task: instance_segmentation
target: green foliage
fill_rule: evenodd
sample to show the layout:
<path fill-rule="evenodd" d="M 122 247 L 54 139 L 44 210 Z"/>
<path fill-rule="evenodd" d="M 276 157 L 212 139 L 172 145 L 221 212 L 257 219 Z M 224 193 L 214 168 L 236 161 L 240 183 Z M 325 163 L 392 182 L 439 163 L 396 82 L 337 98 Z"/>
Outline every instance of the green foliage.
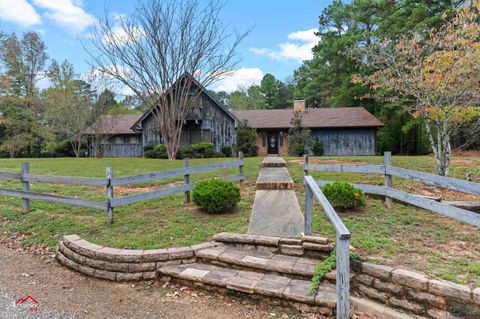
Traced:
<path fill-rule="evenodd" d="M 459 7 L 464 1 L 453 1 L 441 0 L 437 1 L 421 0 L 417 1 L 407 0 L 392 1 L 388 0 L 359 0 L 345 1 L 335 0 L 320 14 L 318 30 L 319 42 L 313 49 L 313 58 L 304 62 L 293 74 L 296 84 L 294 96 L 304 98 L 310 107 L 351 107 L 362 106 L 381 119 L 387 125 L 380 131 L 378 142 L 381 150 L 413 154 L 423 154 L 427 144 L 422 124 L 417 122 L 407 133 L 400 130 L 409 121 L 408 116 L 393 113 L 389 108 L 401 111 L 403 104 L 389 105 L 378 99 L 378 94 L 357 83 L 352 83 L 352 75 L 357 74 L 366 75 L 371 74 L 373 70 L 367 67 L 364 60 L 356 55 L 356 49 L 383 39 L 390 40 L 393 45 L 402 35 L 413 32 L 423 34 L 431 28 L 439 26 L 444 23 L 444 15 Z"/>
<path fill-rule="evenodd" d="M 154 147 L 154 151 L 156 155 L 156 158 L 163 159 L 167 159 L 168 157 L 166 147 L 164 144 L 160 144 Z"/>
<path fill-rule="evenodd" d="M 217 155 L 218 156 L 215 151 L 212 143 L 206 142 L 200 142 L 202 143 L 198 143 L 184 146 L 180 150 L 180 158 L 211 158 Z"/>
<path fill-rule="evenodd" d="M 279 81 L 271 74 L 267 74 L 261 79 L 260 89 L 263 94 L 265 98 L 265 101 L 267 108 L 273 108 L 276 100 L 277 100 L 279 92 Z"/>
<path fill-rule="evenodd" d="M 221 153 L 226 157 L 231 157 L 232 155 L 232 148 L 227 146 L 223 147 L 222 146 Z"/>
<path fill-rule="evenodd" d="M 168 158 L 166 150 L 166 146 L 163 144 L 159 144 L 155 146 L 148 146 L 144 147 L 144 157 L 147 158 L 167 159 Z"/>
<path fill-rule="evenodd" d="M 336 265 L 336 251 L 332 251 L 330 255 L 318 265 L 315 267 L 313 276 L 311 280 L 311 284 L 310 288 L 308 292 L 308 295 L 312 295 L 316 293 L 321 282 L 324 278 L 327 273 L 335 269 Z"/>
<path fill-rule="evenodd" d="M 324 147 L 322 143 L 318 140 L 315 140 L 312 147 L 312 151 L 315 156 L 322 156 L 324 152 Z"/>
<path fill-rule="evenodd" d="M 350 184 L 345 182 L 336 182 L 332 184 L 327 184 L 320 188 L 333 207 L 340 209 L 352 209 L 360 207 L 366 205 L 365 195 L 360 189 L 356 188 Z"/>
<path fill-rule="evenodd" d="M 240 194 L 240 190 L 237 185 L 230 181 L 218 179 L 210 179 L 198 183 L 192 192 L 192 198 L 194 203 L 211 213 L 218 213 L 227 211 L 232 209 L 239 203 L 241 198 Z"/>
<path fill-rule="evenodd" d="M 308 154 L 310 147 L 312 143 L 310 135 L 310 130 L 303 127 L 302 120 L 302 116 L 301 112 L 296 111 L 291 121 L 292 126 L 289 130 L 288 144 L 289 156 L 303 156 L 304 154 Z"/>
<path fill-rule="evenodd" d="M 256 156 L 258 151 L 258 148 L 256 143 L 257 139 L 257 134 L 256 130 L 248 126 L 248 122 L 245 121 L 240 123 L 236 131 L 237 135 L 237 139 L 235 147 L 236 152 L 242 151 L 245 157 Z"/>
<path fill-rule="evenodd" d="M 150 150 L 144 151 L 144 157 L 147 158 L 157 158 L 157 153 L 152 149 Z"/>

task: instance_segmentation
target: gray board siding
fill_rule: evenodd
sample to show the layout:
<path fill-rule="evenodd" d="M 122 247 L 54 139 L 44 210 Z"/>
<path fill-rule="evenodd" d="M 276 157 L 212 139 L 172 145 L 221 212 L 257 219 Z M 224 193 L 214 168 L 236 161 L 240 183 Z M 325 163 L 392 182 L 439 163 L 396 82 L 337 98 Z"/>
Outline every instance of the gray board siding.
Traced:
<path fill-rule="evenodd" d="M 376 151 L 376 128 L 340 128 L 338 129 L 312 129 L 312 134 L 311 132 L 312 139 L 320 141 L 324 147 L 324 155 L 331 156 L 371 155 L 375 155 Z"/>

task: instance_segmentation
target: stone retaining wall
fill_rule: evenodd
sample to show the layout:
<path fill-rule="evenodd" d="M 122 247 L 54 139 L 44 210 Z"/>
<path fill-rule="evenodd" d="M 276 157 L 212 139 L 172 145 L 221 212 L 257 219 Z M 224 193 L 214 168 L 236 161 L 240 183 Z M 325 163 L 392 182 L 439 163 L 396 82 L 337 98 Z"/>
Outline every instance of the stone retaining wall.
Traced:
<path fill-rule="evenodd" d="M 156 278 L 156 270 L 160 267 L 167 265 L 175 265 L 196 262 L 195 251 L 204 248 L 217 246 L 215 242 L 208 242 L 188 247 L 146 250 L 140 250 L 120 249 L 105 247 L 88 242 L 75 235 L 70 235 L 64 237 L 57 247 L 56 257 L 60 263 L 72 269 L 93 277 L 115 281 L 150 280 Z"/>
<path fill-rule="evenodd" d="M 403 269 L 395 269 L 391 267 L 366 263 L 353 262 L 352 267 L 357 273 L 353 280 L 352 285 L 353 290 L 359 293 L 363 296 L 379 301 L 389 306 L 401 309 L 408 312 L 437 319 L 458 318 L 480 318 L 480 288 L 472 289 L 466 286 L 445 281 L 430 279 L 423 274 Z"/>
<path fill-rule="evenodd" d="M 326 238 L 307 236 L 297 239 L 266 236 L 246 235 L 223 233 L 214 236 L 213 241 L 186 247 L 162 249 L 142 250 L 119 249 L 106 247 L 87 242 L 76 235 L 65 236 L 59 244 L 56 254 L 58 261 L 65 266 L 89 276 L 115 281 L 151 280 L 157 277 L 157 270 L 163 266 L 193 263 L 197 261 L 196 252 L 202 249 L 215 247 L 223 243 L 248 249 L 300 256 L 327 256 L 333 248 Z M 352 293 L 383 303 L 389 306 L 414 314 L 436 319 L 475 318 L 480 318 L 480 288 L 472 289 L 466 286 L 446 281 L 430 279 L 423 274 L 401 269 L 367 263 L 353 261 L 351 265 L 352 272 L 351 281 Z M 333 281 L 334 277 L 326 276 Z"/>
<path fill-rule="evenodd" d="M 303 236 L 297 239 L 293 238 L 270 236 L 228 233 L 224 232 L 213 236 L 214 241 L 225 243 L 238 247 L 263 251 L 288 255 L 318 258 L 326 258 L 334 249 L 334 245 L 330 243 L 328 238 L 315 236 Z"/>

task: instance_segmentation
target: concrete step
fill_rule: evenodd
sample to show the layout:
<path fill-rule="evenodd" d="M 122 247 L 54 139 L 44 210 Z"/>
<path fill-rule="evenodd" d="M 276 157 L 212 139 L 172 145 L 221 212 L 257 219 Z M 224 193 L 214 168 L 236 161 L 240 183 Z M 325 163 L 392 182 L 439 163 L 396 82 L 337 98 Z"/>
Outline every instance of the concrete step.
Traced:
<path fill-rule="evenodd" d="M 256 190 L 294 190 L 295 186 L 293 181 L 286 167 L 266 167 L 261 169 L 258 177 L 256 183 Z"/>
<path fill-rule="evenodd" d="M 202 263 L 211 264 L 237 269 L 250 270 L 265 273 L 274 273 L 293 278 L 310 280 L 314 272 L 315 266 L 321 263 L 323 259 L 317 258 L 309 258 L 269 252 L 265 251 L 260 251 L 248 249 L 243 249 L 226 245 L 220 245 L 216 247 L 203 249 L 196 252 L 197 257 Z M 327 245 L 325 245 L 326 250 L 331 248 Z"/>
<path fill-rule="evenodd" d="M 317 293 L 313 295 L 309 295 L 311 282 L 307 280 L 292 279 L 287 277 L 277 275 L 251 271 L 246 271 L 199 263 L 165 266 L 158 270 L 160 276 L 162 280 L 179 279 L 185 284 L 185 281 L 193 283 L 197 286 L 207 286 L 219 288 L 219 292 L 225 289 L 250 295 L 260 295 L 318 307 L 318 310 L 325 315 L 333 315 L 336 304 L 335 286 L 327 283 L 321 285 Z"/>
<path fill-rule="evenodd" d="M 266 157 L 262 160 L 261 165 L 262 168 L 267 167 L 287 167 L 287 163 L 286 162 L 283 158 L 279 157 Z"/>

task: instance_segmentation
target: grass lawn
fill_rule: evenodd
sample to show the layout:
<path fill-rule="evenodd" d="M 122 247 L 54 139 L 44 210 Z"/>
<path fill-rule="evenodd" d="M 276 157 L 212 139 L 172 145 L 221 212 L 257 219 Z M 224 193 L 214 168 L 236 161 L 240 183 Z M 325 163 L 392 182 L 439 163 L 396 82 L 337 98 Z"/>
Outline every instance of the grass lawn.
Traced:
<path fill-rule="evenodd" d="M 35 201 L 31 202 L 31 211 L 25 214 L 20 211 L 20 199 L 0 197 L 0 237 L 21 234 L 25 245 L 40 245 L 50 248 L 54 248 L 62 235 L 75 233 L 92 242 L 114 247 L 151 248 L 188 245 L 201 242 L 206 238 L 221 231 L 246 232 L 255 190 L 255 181 L 258 174 L 261 158 L 246 158 L 245 163 L 245 182 L 242 201 L 235 211 L 219 215 L 211 215 L 200 210 L 193 204 L 183 204 L 183 193 L 158 199 L 116 208 L 114 212 L 114 225 L 108 225 L 102 211 Z M 341 217 L 352 233 L 352 244 L 364 258 L 377 263 L 397 265 L 422 271 L 436 277 L 480 287 L 480 230 L 445 217 L 410 206 L 395 204 L 393 210 L 387 210 L 380 199 L 368 198 L 367 207 L 355 212 L 341 212 Z M 129 158 L 105 159 L 88 159 L 61 158 L 57 159 L 29 159 L 31 173 L 39 174 L 104 177 L 107 165 L 113 167 L 115 177 L 182 167 L 182 161 Z M 32 191 L 61 194 L 91 199 L 104 199 L 104 189 L 93 187 L 56 185 L 40 183 L 31 183 Z M 462 156 L 453 160 L 450 176 L 464 178 L 466 173 L 472 172 L 473 181 L 480 181 L 480 157 Z M 383 184 L 383 176 L 346 173 L 332 173 L 310 172 L 317 179 Z M 442 195 L 449 198 L 476 198 L 451 191 L 445 191 L 394 178 L 394 185 L 398 188 L 427 195 Z M 435 173 L 434 158 L 426 156 L 413 157 L 393 156 L 393 165 Z M 121 196 L 182 183 L 182 177 L 116 188 L 114 196 Z M 289 163 L 289 170 L 296 184 L 296 192 L 302 207 L 304 200 L 304 193 L 302 184 L 303 174 L 300 158 L 285 158 Z M 312 158 L 310 162 L 319 161 L 328 162 L 349 161 L 379 164 L 383 163 L 383 157 L 323 157 Z M 314 232 L 333 236 L 333 231 L 317 204 L 315 205 Z M 192 175 L 191 181 L 207 178 L 236 174 L 238 169 L 227 169 Z M 18 172 L 23 159 L 1 159 L 0 171 Z M 0 188 L 20 189 L 20 182 L 0 180 Z M 201 165 L 230 159 L 191 159 L 191 165 Z"/>

